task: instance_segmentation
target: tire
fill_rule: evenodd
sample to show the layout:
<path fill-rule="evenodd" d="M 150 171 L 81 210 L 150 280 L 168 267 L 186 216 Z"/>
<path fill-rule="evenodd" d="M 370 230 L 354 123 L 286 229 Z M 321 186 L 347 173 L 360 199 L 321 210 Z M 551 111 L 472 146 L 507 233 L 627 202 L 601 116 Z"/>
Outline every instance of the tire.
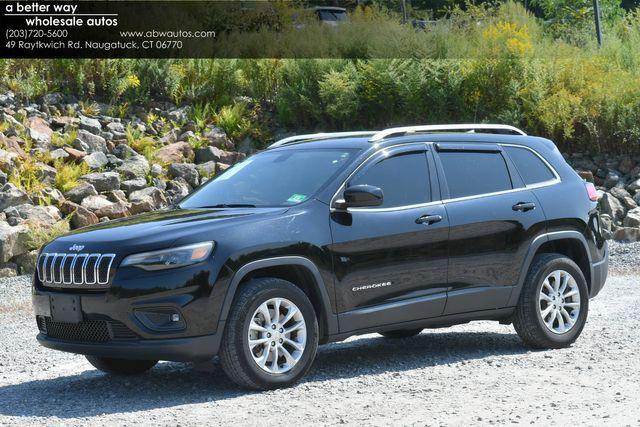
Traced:
<path fill-rule="evenodd" d="M 589 300 L 587 283 L 581 270 L 572 260 L 565 256 L 558 254 L 542 254 L 535 257 L 525 280 L 513 319 L 513 324 L 517 333 L 527 346 L 538 349 L 552 349 L 568 347 L 578 338 L 586 322 Z M 543 297 L 540 293 L 552 294 L 553 300 Z M 560 272 L 560 281 L 550 274 Z M 554 291 L 556 281 L 560 288 L 558 292 Z M 570 283 L 562 290 L 563 283 Z M 573 311 L 578 303 L 578 312 Z M 575 295 L 574 290 L 579 291 L 579 295 Z M 550 314 L 543 315 L 548 309 Z M 572 283 L 568 277 L 574 279 Z M 573 296 L 564 297 L 573 293 Z"/>
<path fill-rule="evenodd" d="M 237 292 L 228 316 L 219 354 L 222 367 L 229 378 L 242 387 L 257 390 L 264 390 L 287 387 L 295 383 L 307 373 L 311 366 L 316 354 L 319 336 L 317 319 L 313 306 L 304 292 L 293 284 L 285 280 L 274 278 L 257 278 L 244 283 Z M 251 332 L 254 342 L 266 341 L 250 349 L 248 336 Z M 295 316 L 288 320 L 286 318 L 292 305 L 297 309 Z M 278 321 L 275 320 L 275 301 L 280 301 Z M 292 341 L 305 343 L 303 345 L 291 346 Z M 263 329 L 257 330 L 253 327 L 250 331 L 250 325 L 257 325 Z M 269 318 L 267 318 L 263 309 L 266 305 Z M 277 324 L 276 329 L 269 329 L 269 325 Z M 286 330 L 297 330 L 286 336 Z M 289 354 L 290 358 L 286 358 L 284 350 Z M 295 362 L 291 358 L 297 358 Z"/>
<path fill-rule="evenodd" d="M 158 361 L 154 360 L 131 360 L 90 356 L 85 356 L 88 361 L 97 369 L 106 373 L 117 375 L 133 375 L 140 374 L 154 367 Z"/>
<path fill-rule="evenodd" d="M 415 336 L 421 333 L 423 329 L 407 329 L 403 330 L 399 330 L 383 331 L 378 333 L 386 338 L 394 339 L 407 338 Z"/>

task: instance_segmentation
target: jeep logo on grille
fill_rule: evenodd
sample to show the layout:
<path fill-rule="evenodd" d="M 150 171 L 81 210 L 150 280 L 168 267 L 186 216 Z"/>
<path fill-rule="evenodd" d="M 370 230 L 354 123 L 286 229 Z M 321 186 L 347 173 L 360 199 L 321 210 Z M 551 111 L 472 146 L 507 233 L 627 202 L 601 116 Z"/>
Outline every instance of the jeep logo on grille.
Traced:
<path fill-rule="evenodd" d="M 84 245 L 80 245 L 74 244 L 69 249 L 70 251 L 74 251 L 79 252 L 84 249 L 85 246 Z"/>

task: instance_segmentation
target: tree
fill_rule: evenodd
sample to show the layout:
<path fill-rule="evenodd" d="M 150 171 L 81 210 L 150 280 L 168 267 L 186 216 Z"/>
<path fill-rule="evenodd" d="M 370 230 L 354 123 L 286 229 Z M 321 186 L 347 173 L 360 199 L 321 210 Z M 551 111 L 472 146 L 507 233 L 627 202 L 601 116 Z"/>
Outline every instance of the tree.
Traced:
<path fill-rule="evenodd" d="M 545 19 L 551 20 L 557 23 L 572 25 L 592 25 L 593 21 L 593 0 L 531 0 L 531 4 L 539 6 L 543 11 Z M 621 6 L 622 0 L 600 0 L 601 15 L 604 22 L 610 24 L 623 16 L 624 12 Z"/>

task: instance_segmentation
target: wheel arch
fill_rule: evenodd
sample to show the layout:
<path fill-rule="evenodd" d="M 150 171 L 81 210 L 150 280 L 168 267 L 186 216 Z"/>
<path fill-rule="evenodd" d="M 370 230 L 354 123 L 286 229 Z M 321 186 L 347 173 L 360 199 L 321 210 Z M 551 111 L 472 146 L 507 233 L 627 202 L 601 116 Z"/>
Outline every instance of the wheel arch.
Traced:
<path fill-rule="evenodd" d="M 579 267 L 584 274 L 589 292 L 591 292 L 591 280 L 593 276 L 593 270 L 591 257 L 586 239 L 584 235 L 577 231 L 569 230 L 542 234 L 536 237 L 531 244 L 520 272 L 518 281 L 511 294 L 509 301 L 509 306 L 513 306 L 517 305 L 523 285 L 532 262 L 535 256 L 542 253 L 558 253 L 566 256 L 573 260 Z"/>
<path fill-rule="evenodd" d="M 247 263 L 237 270 L 231 280 L 225 296 L 220 319 L 220 326 L 224 326 L 239 286 L 248 280 L 258 277 L 274 277 L 289 281 L 301 289 L 309 298 L 314 308 L 318 320 L 321 342 L 329 336 L 338 333 L 337 317 L 333 312 L 328 292 L 318 268 L 310 259 L 300 256 L 284 256 L 258 260 Z"/>

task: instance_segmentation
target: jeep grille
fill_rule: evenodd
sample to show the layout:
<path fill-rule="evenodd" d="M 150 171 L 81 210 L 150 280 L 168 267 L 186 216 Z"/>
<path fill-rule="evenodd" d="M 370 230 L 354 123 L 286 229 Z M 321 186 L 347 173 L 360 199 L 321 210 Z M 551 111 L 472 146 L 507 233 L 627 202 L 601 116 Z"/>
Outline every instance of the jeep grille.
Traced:
<path fill-rule="evenodd" d="M 42 253 L 38 259 L 37 266 L 37 273 L 39 281 L 45 286 L 66 288 L 73 287 L 104 288 L 109 286 L 110 277 L 112 265 L 116 254 L 84 253 Z"/>

